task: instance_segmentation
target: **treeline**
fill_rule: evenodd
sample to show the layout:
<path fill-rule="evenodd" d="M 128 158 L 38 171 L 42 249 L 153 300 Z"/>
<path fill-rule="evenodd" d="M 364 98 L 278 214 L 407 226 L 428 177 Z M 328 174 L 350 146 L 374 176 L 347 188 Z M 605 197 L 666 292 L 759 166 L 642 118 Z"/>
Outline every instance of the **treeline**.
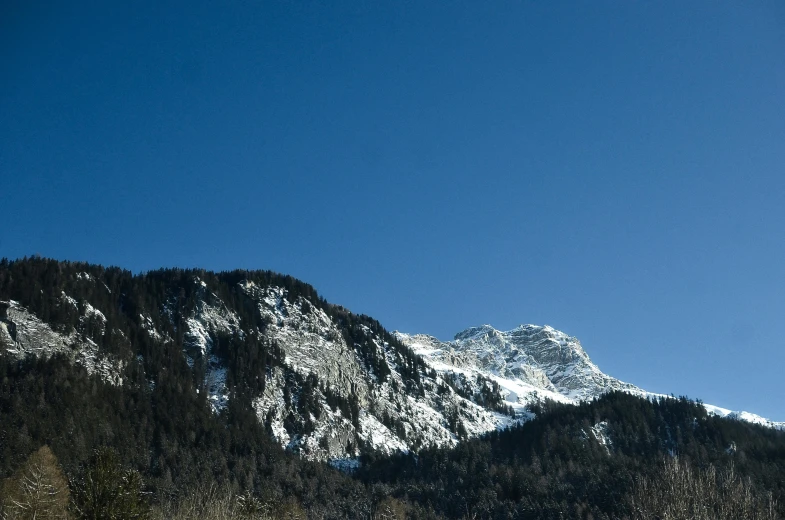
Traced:
<path fill-rule="evenodd" d="M 684 398 L 671 398 L 651 401 L 622 393 L 610 393 L 600 399 L 577 406 L 550 403 L 534 408 L 537 419 L 514 428 L 463 442 L 452 450 L 424 450 L 416 455 L 404 455 L 365 464 L 356 475 L 367 484 L 383 484 L 389 487 L 391 495 L 431 506 L 439 514 L 449 518 L 582 518 L 586 519 L 647 518 L 645 511 L 664 510 L 665 504 L 641 503 L 634 493 L 641 482 L 660 483 L 664 477 L 663 460 L 677 458 L 692 475 L 704 475 L 713 467 L 722 474 L 732 466 L 735 476 L 760 507 L 771 505 L 774 517 L 783 515 L 782 505 L 785 500 L 785 433 L 752 424 L 709 416 L 702 405 Z M 601 443 L 591 429 L 600 422 L 606 422 L 609 444 Z M 661 492 L 659 502 L 667 501 L 669 493 Z M 718 491 L 713 496 L 718 500 L 724 495 Z"/>
<path fill-rule="evenodd" d="M 327 397 L 328 405 L 359 425 L 359 404 L 356 396 L 325 387 L 315 376 L 303 377 L 282 367 L 282 349 L 262 337 L 267 325 L 254 301 L 238 287 L 245 280 L 262 287 L 279 286 L 290 302 L 322 310 L 338 323 L 345 337 L 381 380 L 390 369 L 381 346 L 370 340 L 372 333 L 381 339 L 411 388 L 421 388 L 420 376 L 425 364 L 372 318 L 352 313 L 321 298 L 311 286 L 293 278 L 268 271 L 236 271 L 217 273 L 200 270 L 165 269 L 137 275 L 122 269 L 36 258 L 14 261 L 0 260 L 0 300 L 15 300 L 63 334 L 75 333 L 98 344 L 101 354 L 108 354 L 123 363 L 123 386 L 112 386 L 62 356 L 16 360 L 0 353 L 0 479 L 12 476 L 37 449 L 46 444 L 57 458 L 69 479 L 81 474 L 96 448 L 111 447 L 125 468 L 141 474 L 148 502 L 168 508 L 170 513 L 196 489 L 220 489 L 226 504 L 237 502 L 232 497 L 248 494 L 265 502 L 298 504 L 319 518 L 366 518 L 385 497 L 371 493 L 366 486 L 326 465 L 307 462 L 285 451 L 270 438 L 269 426 L 256 417 L 251 400 L 263 391 L 271 370 L 280 369 L 286 373 L 284 391 L 297 414 L 306 419 L 321 409 L 313 401 L 317 386 Z M 213 352 L 227 368 L 228 406 L 221 414 L 214 414 L 209 405 L 199 358 L 190 368 L 184 358 L 186 321 L 209 293 L 214 293 L 239 319 L 242 336 L 213 334 Z M 99 309 L 105 318 L 96 326 L 86 326 L 86 305 Z M 291 434 L 305 434 L 314 426 L 307 421 L 286 421 Z M 160 336 L 149 334 L 152 327 Z"/>
<path fill-rule="evenodd" d="M 6 518 L 33 518 L 24 511 L 43 511 L 42 506 L 64 508 L 71 518 L 97 518 L 83 513 L 103 506 L 96 496 L 125 496 L 115 507 L 137 511 L 117 518 L 510 518 L 652 519 L 656 518 L 773 519 L 783 517 L 785 433 L 749 424 L 708 416 L 700 405 L 686 399 L 645 400 L 620 393 L 578 406 L 549 404 L 537 410 L 538 418 L 519 427 L 463 442 L 452 450 L 424 450 L 417 454 L 367 460 L 354 475 L 345 475 L 325 465 L 303 461 L 275 445 L 256 417 L 233 408 L 224 417 L 192 412 L 200 408 L 194 400 L 171 413 L 187 413 L 179 420 L 143 403 L 132 390 L 112 387 L 60 358 L 0 364 L 0 425 L 4 513 Z M 609 449 L 589 432 L 599 421 L 608 423 Z M 32 493 L 49 479 L 57 492 Z M 30 509 L 30 496 L 46 497 L 38 509 Z M 38 514 L 35 518 L 65 518 Z M 105 483 L 94 483 L 102 473 Z"/>
<path fill-rule="evenodd" d="M 183 348 L 184 321 L 192 315 L 196 305 L 205 294 L 201 285 L 193 282 L 197 278 L 238 316 L 242 330 L 252 338 L 258 330 L 264 331 L 267 325 L 254 301 L 239 288 L 240 281 L 249 281 L 262 288 L 276 286 L 284 289 L 284 296 L 290 303 L 303 302 L 305 313 L 312 306 L 325 312 L 339 327 L 348 345 L 356 350 L 379 380 L 383 382 L 391 370 L 378 345 L 371 341 L 372 333 L 386 343 L 406 384 L 422 392 L 421 376 L 427 368 L 423 360 L 391 334 L 376 320 L 368 316 L 355 314 L 338 305 L 331 304 L 322 298 L 312 286 L 290 276 L 264 270 L 236 270 L 217 273 L 200 269 L 162 269 L 136 275 L 120 268 L 34 257 L 13 261 L 0 259 L 0 300 L 15 300 L 58 330 L 65 332 L 77 331 L 96 343 L 105 351 L 125 360 L 140 354 L 150 360 L 148 370 L 154 373 L 162 358 L 172 353 L 164 350 L 146 332 L 145 319 L 150 319 L 153 327 L 171 341 L 171 349 Z M 83 306 L 88 304 L 101 311 L 106 319 L 105 327 L 85 326 L 84 311 L 68 302 L 64 294 Z M 224 355 L 237 350 L 237 346 L 224 343 L 218 353 Z M 272 359 L 278 356 L 274 345 L 261 345 Z M 237 374 L 236 380 L 243 380 L 245 374 Z M 249 350 L 258 350 L 258 345 L 250 345 Z"/>

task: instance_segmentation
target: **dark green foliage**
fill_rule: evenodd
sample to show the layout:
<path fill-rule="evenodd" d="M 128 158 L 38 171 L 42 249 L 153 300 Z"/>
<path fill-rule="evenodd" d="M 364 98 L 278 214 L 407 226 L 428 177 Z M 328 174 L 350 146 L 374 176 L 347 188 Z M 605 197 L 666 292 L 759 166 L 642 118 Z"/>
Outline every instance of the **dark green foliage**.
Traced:
<path fill-rule="evenodd" d="M 401 456 L 366 464 L 357 475 L 368 484 L 380 482 L 390 486 L 393 494 L 432 505 L 436 511 L 450 518 L 460 518 L 469 513 L 481 518 L 590 518 L 622 518 L 630 513 L 629 492 L 639 478 L 657 476 L 663 456 L 678 453 L 681 460 L 700 470 L 711 464 L 721 468 L 733 463 L 737 474 L 752 477 L 756 489 L 773 491 L 775 499 L 782 505 L 785 501 L 785 433 L 746 423 L 709 416 L 703 407 L 685 398 L 650 401 L 621 393 L 611 393 L 596 401 L 577 406 L 550 403 L 537 408 L 538 418 L 521 426 L 461 443 L 453 450 L 423 450 L 416 456 Z M 591 426 L 607 420 L 613 445 L 610 454 L 590 433 Z M 734 441 L 738 450 L 732 455 L 725 450 Z"/>
<path fill-rule="evenodd" d="M 444 382 L 459 395 L 482 406 L 504 414 L 514 416 L 515 413 L 512 407 L 506 403 L 502 396 L 501 389 L 498 383 L 478 374 L 475 380 L 475 384 L 478 390 L 474 390 L 466 375 L 457 373 L 445 373 L 443 376 Z M 447 389 L 441 389 L 442 393 Z"/>
<path fill-rule="evenodd" d="M 149 517 L 149 507 L 143 495 L 143 485 L 141 476 L 136 470 L 123 470 L 114 450 L 106 447 L 96 451 L 84 471 L 82 476 L 72 482 L 72 502 L 76 517 L 85 520 L 126 520 L 145 519 Z"/>
<path fill-rule="evenodd" d="M 332 512 L 333 518 L 353 518 L 352 507 L 346 497 L 363 497 L 362 486 L 328 467 L 303 461 L 274 444 L 250 407 L 232 399 L 224 415 L 216 417 L 195 394 L 179 390 L 171 379 L 162 379 L 151 392 L 146 386 L 134 388 L 112 386 L 57 357 L 48 360 L 30 359 L 19 363 L 0 358 L 0 476 L 10 476 L 44 440 L 48 441 L 69 475 L 80 475 L 83 464 L 90 459 L 94 446 L 112 446 L 125 467 L 138 470 L 145 479 L 151 500 L 167 500 L 202 484 L 217 483 L 241 490 L 262 490 L 277 497 L 295 496 L 308 507 Z"/>

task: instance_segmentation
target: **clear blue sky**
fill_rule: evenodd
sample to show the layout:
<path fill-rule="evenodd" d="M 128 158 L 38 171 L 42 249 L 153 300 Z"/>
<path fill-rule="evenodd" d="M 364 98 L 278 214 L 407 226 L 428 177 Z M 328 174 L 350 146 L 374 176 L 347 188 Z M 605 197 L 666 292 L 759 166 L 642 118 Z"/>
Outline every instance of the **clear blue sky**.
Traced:
<path fill-rule="evenodd" d="M 337 2 L 38 2 L 10 0 L 0 8 L 0 257 L 34 255 L 118 265 L 137 271 L 165 266 L 274 269 L 308 281 L 330 300 L 375 317 L 390 329 L 429 333 L 446 340 L 468 326 L 487 323 L 506 330 L 522 323 L 549 324 L 580 338 L 591 356 L 605 372 L 653 391 L 685 395 L 785 421 L 785 5 L 782 1 L 538 2 L 341 1 Z"/>

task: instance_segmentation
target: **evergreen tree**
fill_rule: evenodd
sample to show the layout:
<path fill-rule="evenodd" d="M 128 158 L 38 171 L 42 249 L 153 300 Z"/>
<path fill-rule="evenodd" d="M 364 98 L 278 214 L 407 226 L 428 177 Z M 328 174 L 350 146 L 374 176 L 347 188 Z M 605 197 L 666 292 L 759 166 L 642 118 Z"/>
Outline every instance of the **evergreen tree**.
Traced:
<path fill-rule="evenodd" d="M 74 510 L 78 518 L 86 520 L 132 520 L 148 518 L 150 513 L 143 492 L 143 483 L 140 474 L 133 470 L 124 470 L 121 465 L 114 450 L 106 447 L 96 450 L 81 478 L 72 482 Z"/>

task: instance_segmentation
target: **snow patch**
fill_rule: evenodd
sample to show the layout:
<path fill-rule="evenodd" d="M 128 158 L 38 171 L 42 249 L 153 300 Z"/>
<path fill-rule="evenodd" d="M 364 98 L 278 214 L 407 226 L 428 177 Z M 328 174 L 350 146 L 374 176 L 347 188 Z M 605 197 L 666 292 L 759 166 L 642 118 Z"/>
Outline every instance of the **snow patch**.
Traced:
<path fill-rule="evenodd" d="M 240 326 L 240 320 L 216 295 L 208 291 L 206 283 L 195 277 L 194 282 L 198 286 L 199 296 L 194 314 L 186 320 L 183 342 L 184 346 L 183 351 L 186 362 L 192 369 L 198 359 L 205 360 L 205 383 L 208 393 L 207 399 L 214 412 L 218 413 L 226 407 L 229 397 L 229 393 L 226 384 L 226 370 L 221 361 L 213 353 L 213 335 L 221 333 L 244 339 L 245 335 Z M 168 310 L 171 317 L 171 309 L 164 309 L 164 313 Z"/>
<path fill-rule="evenodd" d="M 603 446 L 608 454 L 610 455 L 610 450 L 613 444 L 610 438 L 609 433 L 609 427 L 607 421 L 602 421 L 597 423 L 591 427 L 591 432 L 593 436 L 601 446 Z"/>

